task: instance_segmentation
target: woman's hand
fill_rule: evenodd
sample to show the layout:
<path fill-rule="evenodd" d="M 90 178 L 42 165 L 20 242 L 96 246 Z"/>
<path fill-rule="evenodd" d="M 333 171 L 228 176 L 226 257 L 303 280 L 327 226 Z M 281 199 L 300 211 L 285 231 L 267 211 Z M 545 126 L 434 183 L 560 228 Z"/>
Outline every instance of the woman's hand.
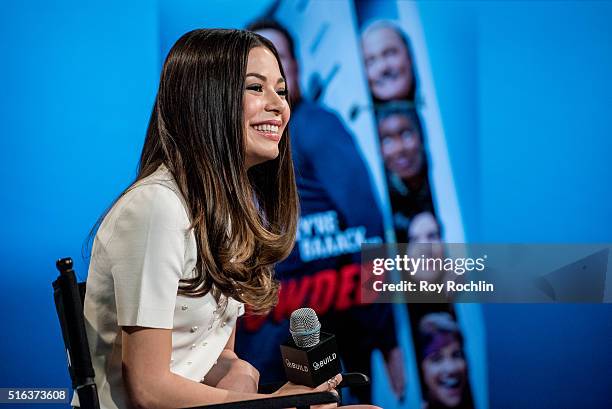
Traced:
<path fill-rule="evenodd" d="M 227 390 L 238 392 L 256 393 L 258 388 L 259 378 L 259 371 L 247 362 L 238 358 L 233 351 L 224 350 L 213 367 L 205 377 L 205 384 Z"/>
<path fill-rule="evenodd" d="M 257 393 L 260 375 L 257 369 L 246 361 L 239 359 L 231 361 L 227 374 L 217 383 L 216 387 L 222 389 L 239 392 Z"/>
<path fill-rule="evenodd" d="M 336 389 L 330 389 L 330 384 L 337 386 L 342 380 L 342 376 L 339 374 L 327 382 L 323 383 L 315 388 L 295 384 L 288 382 L 276 391 L 270 395 L 274 396 L 278 396 L 298 394 L 316 392 L 320 392 L 331 391 L 337 394 Z M 330 404 L 313 406 L 314 409 L 329 409 L 338 407 L 336 403 Z"/>

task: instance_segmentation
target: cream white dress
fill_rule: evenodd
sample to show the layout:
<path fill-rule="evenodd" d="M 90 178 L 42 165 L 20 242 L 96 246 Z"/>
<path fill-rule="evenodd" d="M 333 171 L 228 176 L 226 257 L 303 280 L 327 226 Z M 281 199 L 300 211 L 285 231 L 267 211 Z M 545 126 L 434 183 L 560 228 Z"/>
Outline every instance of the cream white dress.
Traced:
<path fill-rule="evenodd" d="M 229 339 L 238 317 L 244 313 L 244 305 L 234 299 L 221 296 L 218 304 L 210 293 L 202 297 L 194 298 L 177 295 L 179 280 L 193 276 L 197 258 L 195 236 L 189 228 L 190 223 L 182 197 L 170 172 L 162 165 L 152 175 L 141 181 L 118 201 L 104 219 L 95 237 L 88 275 L 84 310 L 87 332 L 101 408 L 127 408 L 129 404 L 122 379 L 121 354 L 121 326 L 133 326 L 172 329 L 172 351 L 170 371 L 200 383 L 214 364 Z"/>

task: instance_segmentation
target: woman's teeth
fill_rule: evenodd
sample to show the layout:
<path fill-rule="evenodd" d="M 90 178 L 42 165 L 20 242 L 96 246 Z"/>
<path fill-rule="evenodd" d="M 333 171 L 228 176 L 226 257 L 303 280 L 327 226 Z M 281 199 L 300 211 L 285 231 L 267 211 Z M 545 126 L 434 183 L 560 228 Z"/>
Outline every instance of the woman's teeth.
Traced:
<path fill-rule="evenodd" d="M 255 129 L 262 132 L 277 133 L 278 133 L 279 127 L 279 126 L 268 124 L 263 124 L 261 125 L 255 125 L 253 126 L 254 128 Z"/>
<path fill-rule="evenodd" d="M 445 377 L 439 381 L 439 384 L 447 388 L 455 388 L 459 386 L 459 379 L 456 377 Z"/>

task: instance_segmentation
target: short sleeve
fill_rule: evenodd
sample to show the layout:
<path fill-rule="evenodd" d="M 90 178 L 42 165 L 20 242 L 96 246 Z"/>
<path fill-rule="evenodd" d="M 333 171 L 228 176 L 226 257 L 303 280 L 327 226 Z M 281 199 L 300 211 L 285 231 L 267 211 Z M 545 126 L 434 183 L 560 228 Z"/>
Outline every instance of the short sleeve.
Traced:
<path fill-rule="evenodd" d="M 136 326 L 172 329 L 174 311 L 179 281 L 182 277 L 185 254 L 185 240 L 188 224 L 187 215 L 180 199 L 173 191 L 163 185 L 151 184 L 136 187 L 119 200 L 124 202 L 123 206 L 119 207 L 113 231 L 107 245 L 107 252 L 114 284 L 118 326 Z"/>
<path fill-rule="evenodd" d="M 245 312 L 245 308 L 244 303 L 240 303 L 237 310 L 237 317 L 243 316 Z"/>

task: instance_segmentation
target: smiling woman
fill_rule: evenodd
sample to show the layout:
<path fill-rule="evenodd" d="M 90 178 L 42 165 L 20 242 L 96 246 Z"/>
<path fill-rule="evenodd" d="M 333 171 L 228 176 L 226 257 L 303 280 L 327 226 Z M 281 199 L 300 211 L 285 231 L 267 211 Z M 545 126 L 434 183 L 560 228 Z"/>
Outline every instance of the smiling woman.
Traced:
<path fill-rule="evenodd" d="M 436 312 L 425 315 L 419 323 L 419 340 L 420 348 L 418 353 L 422 378 L 423 397 L 425 402 L 424 409 L 461 409 L 473 407 L 468 382 L 467 365 L 463 350 L 463 337 L 457 324 L 448 312 Z"/>
<path fill-rule="evenodd" d="M 244 117 L 246 124 L 246 162 L 248 167 L 276 158 L 279 153 L 278 144 L 282 137 L 290 116 L 290 111 L 287 99 L 286 81 L 281 74 L 280 68 L 276 58 L 270 49 L 263 47 L 255 47 L 249 52 L 246 79 L 246 90 L 244 100 Z"/>
<path fill-rule="evenodd" d="M 170 51 L 163 68 L 135 182 L 121 194 L 101 220 L 93 244 L 84 305 L 87 332 L 101 408 L 155 408 L 186 407 L 267 397 L 258 393 L 259 372 L 234 353 L 236 319 L 245 312 L 245 303 L 255 313 L 268 312 L 277 302 L 279 286 L 273 275 L 273 265 L 288 255 L 295 240 L 298 206 L 287 124 L 290 115 L 283 71 L 272 43 L 256 34 L 237 30 L 195 30 L 182 36 Z M 343 379 L 338 375 L 315 389 L 288 383 L 272 394 L 274 396 L 328 390 Z"/>
<path fill-rule="evenodd" d="M 196 30 L 183 35 L 172 48 L 164 64 L 135 182 L 122 193 L 101 220 L 93 243 L 84 311 L 101 408 L 147 407 L 186 407 L 264 397 L 257 393 L 259 371 L 233 353 L 236 322 L 246 303 L 255 314 L 268 311 L 277 301 L 278 285 L 273 276 L 273 265 L 290 253 L 295 237 L 298 206 L 287 128 L 289 114 L 284 77 L 273 45 L 256 34 L 235 30 Z M 314 389 L 287 384 L 273 394 L 280 395 L 309 392 Z M 314 390 L 329 390 L 327 382 Z M 339 375 L 331 384 L 336 384 L 342 379 Z"/>

